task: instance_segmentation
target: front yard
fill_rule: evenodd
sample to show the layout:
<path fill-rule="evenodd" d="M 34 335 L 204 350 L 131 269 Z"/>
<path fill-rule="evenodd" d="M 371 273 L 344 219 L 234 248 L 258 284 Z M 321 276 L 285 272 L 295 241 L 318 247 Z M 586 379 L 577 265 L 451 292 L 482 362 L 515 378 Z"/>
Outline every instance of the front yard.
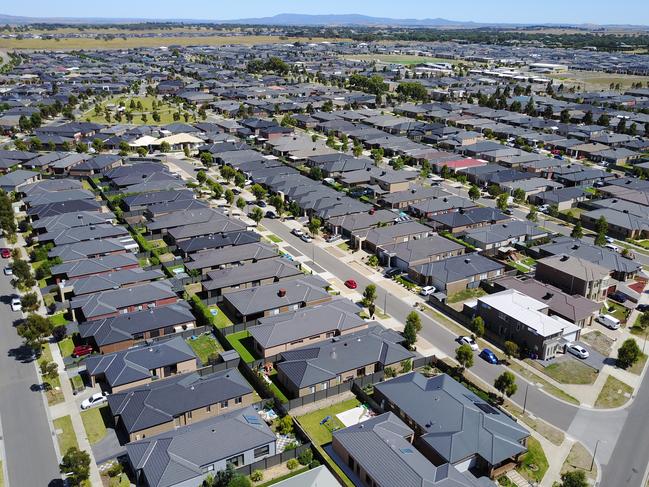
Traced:
<path fill-rule="evenodd" d="M 597 330 L 588 333 L 582 334 L 580 340 L 588 344 L 592 348 L 600 353 L 606 357 L 610 355 L 614 341 L 613 339 L 609 337 L 605 334 Z"/>
<path fill-rule="evenodd" d="M 61 354 L 63 358 L 71 356 L 74 348 L 74 343 L 72 337 L 67 337 L 58 342 L 59 349 Z"/>
<path fill-rule="evenodd" d="M 540 482 L 543 478 L 549 466 L 547 458 L 539 441 L 533 437 L 528 438 L 528 452 L 522 457 L 521 464 L 516 470 L 524 477 L 533 482 Z"/>
<path fill-rule="evenodd" d="M 105 419 L 106 418 L 110 417 L 110 411 L 108 410 L 108 406 L 103 406 L 98 408 L 93 408 L 83 411 L 80 413 L 89 442 L 92 445 L 104 438 L 107 432 L 106 428 Z"/>
<path fill-rule="evenodd" d="M 360 402 L 355 398 L 312 412 L 296 418 L 315 445 L 321 446 L 332 442 L 332 431 L 344 428 L 344 425 L 337 419 L 336 414 L 352 409 L 360 405 Z M 331 417 L 325 424 L 320 424 L 326 417 Z"/>
<path fill-rule="evenodd" d="M 46 391 L 46 395 L 48 403 L 50 406 L 64 402 L 64 396 L 61 387 L 60 378 L 57 373 L 56 377 L 49 379 L 43 377 L 43 383 L 48 385 Z M 43 345 L 41 356 L 38 360 L 39 368 L 44 363 L 53 362 L 50 345 L 47 343 Z"/>
<path fill-rule="evenodd" d="M 71 447 L 78 447 L 78 442 L 73 427 L 70 414 L 56 419 L 52 421 L 56 434 L 61 454 L 65 454 Z"/>
<path fill-rule="evenodd" d="M 202 334 L 201 336 L 194 338 L 188 338 L 186 341 L 203 364 L 207 364 L 210 358 L 216 358 L 223 349 L 222 348 L 214 336 L 211 334 Z"/>
<path fill-rule="evenodd" d="M 556 361 L 543 369 L 544 373 L 558 382 L 565 384 L 593 384 L 597 377 L 597 372 L 592 368 L 576 360 L 566 357 L 565 359 Z"/>
<path fill-rule="evenodd" d="M 602 310 L 602 314 L 608 314 L 616 318 L 622 323 L 626 322 L 627 318 L 629 314 L 629 310 L 620 304 L 614 302 L 610 300 L 608 300 Z"/>
<path fill-rule="evenodd" d="M 597 408 L 615 408 L 623 405 L 630 400 L 634 389 L 630 386 L 612 376 L 609 375 L 596 401 L 595 406 Z"/>

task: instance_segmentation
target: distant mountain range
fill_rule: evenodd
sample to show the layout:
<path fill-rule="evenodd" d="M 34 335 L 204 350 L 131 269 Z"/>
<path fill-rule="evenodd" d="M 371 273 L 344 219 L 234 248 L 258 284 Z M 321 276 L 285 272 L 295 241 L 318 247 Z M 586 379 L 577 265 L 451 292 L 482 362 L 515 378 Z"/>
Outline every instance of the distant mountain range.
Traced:
<path fill-rule="evenodd" d="M 555 26 L 588 28 L 609 27 L 647 30 L 648 26 L 628 25 L 605 25 L 599 26 L 591 24 L 549 23 L 522 24 L 506 23 L 482 23 L 470 21 L 459 21 L 440 18 L 406 19 L 375 17 L 358 14 L 341 14 L 319 15 L 284 13 L 269 17 L 224 20 L 212 19 L 172 19 L 118 18 L 40 17 L 16 16 L 0 14 L 0 24 L 22 24 L 45 23 L 76 24 L 106 24 L 151 22 L 231 24 L 240 25 L 247 24 L 277 26 L 334 26 L 393 27 L 468 28 L 491 27 L 508 27 Z"/>

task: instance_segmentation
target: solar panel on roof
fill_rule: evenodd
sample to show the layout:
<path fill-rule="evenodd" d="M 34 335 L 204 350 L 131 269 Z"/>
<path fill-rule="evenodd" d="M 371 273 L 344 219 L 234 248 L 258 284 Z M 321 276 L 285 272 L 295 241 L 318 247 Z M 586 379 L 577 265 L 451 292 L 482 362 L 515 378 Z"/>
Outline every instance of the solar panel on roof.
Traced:
<path fill-rule="evenodd" d="M 476 406 L 484 412 L 488 414 L 498 414 L 498 410 L 497 410 L 491 406 L 485 403 L 474 403 Z"/>
<path fill-rule="evenodd" d="M 400 448 L 399 450 L 404 454 L 411 454 L 413 453 L 413 449 L 411 448 Z"/>
<path fill-rule="evenodd" d="M 259 416 L 255 415 L 244 415 L 244 419 L 250 424 L 256 425 L 261 424 L 261 422 Z"/>

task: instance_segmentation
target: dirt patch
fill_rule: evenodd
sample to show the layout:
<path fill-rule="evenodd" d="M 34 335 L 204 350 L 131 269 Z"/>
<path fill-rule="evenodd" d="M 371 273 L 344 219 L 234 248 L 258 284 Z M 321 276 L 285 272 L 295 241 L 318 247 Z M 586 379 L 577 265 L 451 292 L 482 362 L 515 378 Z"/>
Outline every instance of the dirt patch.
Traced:
<path fill-rule="evenodd" d="M 596 330 L 586 334 L 582 334 L 580 339 L 589 345 L 595 350 L 607 357 L 610 356 L 613 345 L 615 341 L 600 331 Z"/>
<path fill-rule="evenodd" d="M 579 470 L 583 470 L 588 478 L 595 480 L 597 477 L 597 465 L 592 462 L 592 455 L 582 444 L 577 442 L 573 446 L 564 463 L 561 470 L 562 474 L 570 471 Z M 591 469 L 591 463 L 593 463 L 592 470 Z"/>

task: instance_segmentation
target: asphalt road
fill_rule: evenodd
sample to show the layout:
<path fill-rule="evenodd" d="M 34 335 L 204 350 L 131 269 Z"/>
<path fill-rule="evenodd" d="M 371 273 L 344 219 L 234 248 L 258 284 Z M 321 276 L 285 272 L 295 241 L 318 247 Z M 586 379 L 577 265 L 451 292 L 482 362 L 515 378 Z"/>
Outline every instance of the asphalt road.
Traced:
<path fill-rule="evenodd" d="M 0 419 L 2 423 L 4 447 L 8 474 L 8 486 L 13 487 L 54 485 L 61 482 L 61 476 L 58 469 L 58 462 L 41 392 L 31 391 L 31 387 L 39 383 L 34 363 L 30 361 L 24 362 L 20 360 L 20 354 L 16 355 L 16 351 L 20 349 L 22 343 L 14 328 L 14 320 L 19 319 L 20 313 L 12 312 L 9 305 L 9 297 L 15 292 L 8 279 L 3 273 L 0 277 L 0 316 L 0 342 L 2 349 L 0 356 Z"/>
<path fill-rule="evenodd" d="M 578 407 L 556 399 L 540 390 L 538 386 L 518 377 L 518 392 L 511 398 L 520 405 L 526 404 L 528 411 L 552 424 L 583 444 L 593 453 L 597 447 L 597 459 L 605 476 L 599 486 L 642 487 L 641 482 L 649 457 L 649 436 L 646 429 L 646 416 L 649 404 L 649 387 L 644 380 L 636 398 L 629 408 L 615 411 L 599 411 Z M 303 254 L 314 258 L 319 265 L 341 280 L 354 279 L 361 290 L 371 282 L 367 277 L 321 248 L 304 242 L 292 235 L 287 227 L 278 220 L 264 219 L 263 225 Z M 458 345 L 455 341 L 456 337 L 443 325 L 420 313 L 423 327 L 419 335 L 452 358 Z M 386 303 L 387 313 L 404 323 L 407 314 L 413 310 L 412 306 L 391 294 L 380 283 L 373 282 L 377 287 L 377 305 L 382 308 Z M 505 370 L 504 366 L 488 364 L 477 356 L 471 371 L 488 383 L 493 384 L 495 378 Z"/>

